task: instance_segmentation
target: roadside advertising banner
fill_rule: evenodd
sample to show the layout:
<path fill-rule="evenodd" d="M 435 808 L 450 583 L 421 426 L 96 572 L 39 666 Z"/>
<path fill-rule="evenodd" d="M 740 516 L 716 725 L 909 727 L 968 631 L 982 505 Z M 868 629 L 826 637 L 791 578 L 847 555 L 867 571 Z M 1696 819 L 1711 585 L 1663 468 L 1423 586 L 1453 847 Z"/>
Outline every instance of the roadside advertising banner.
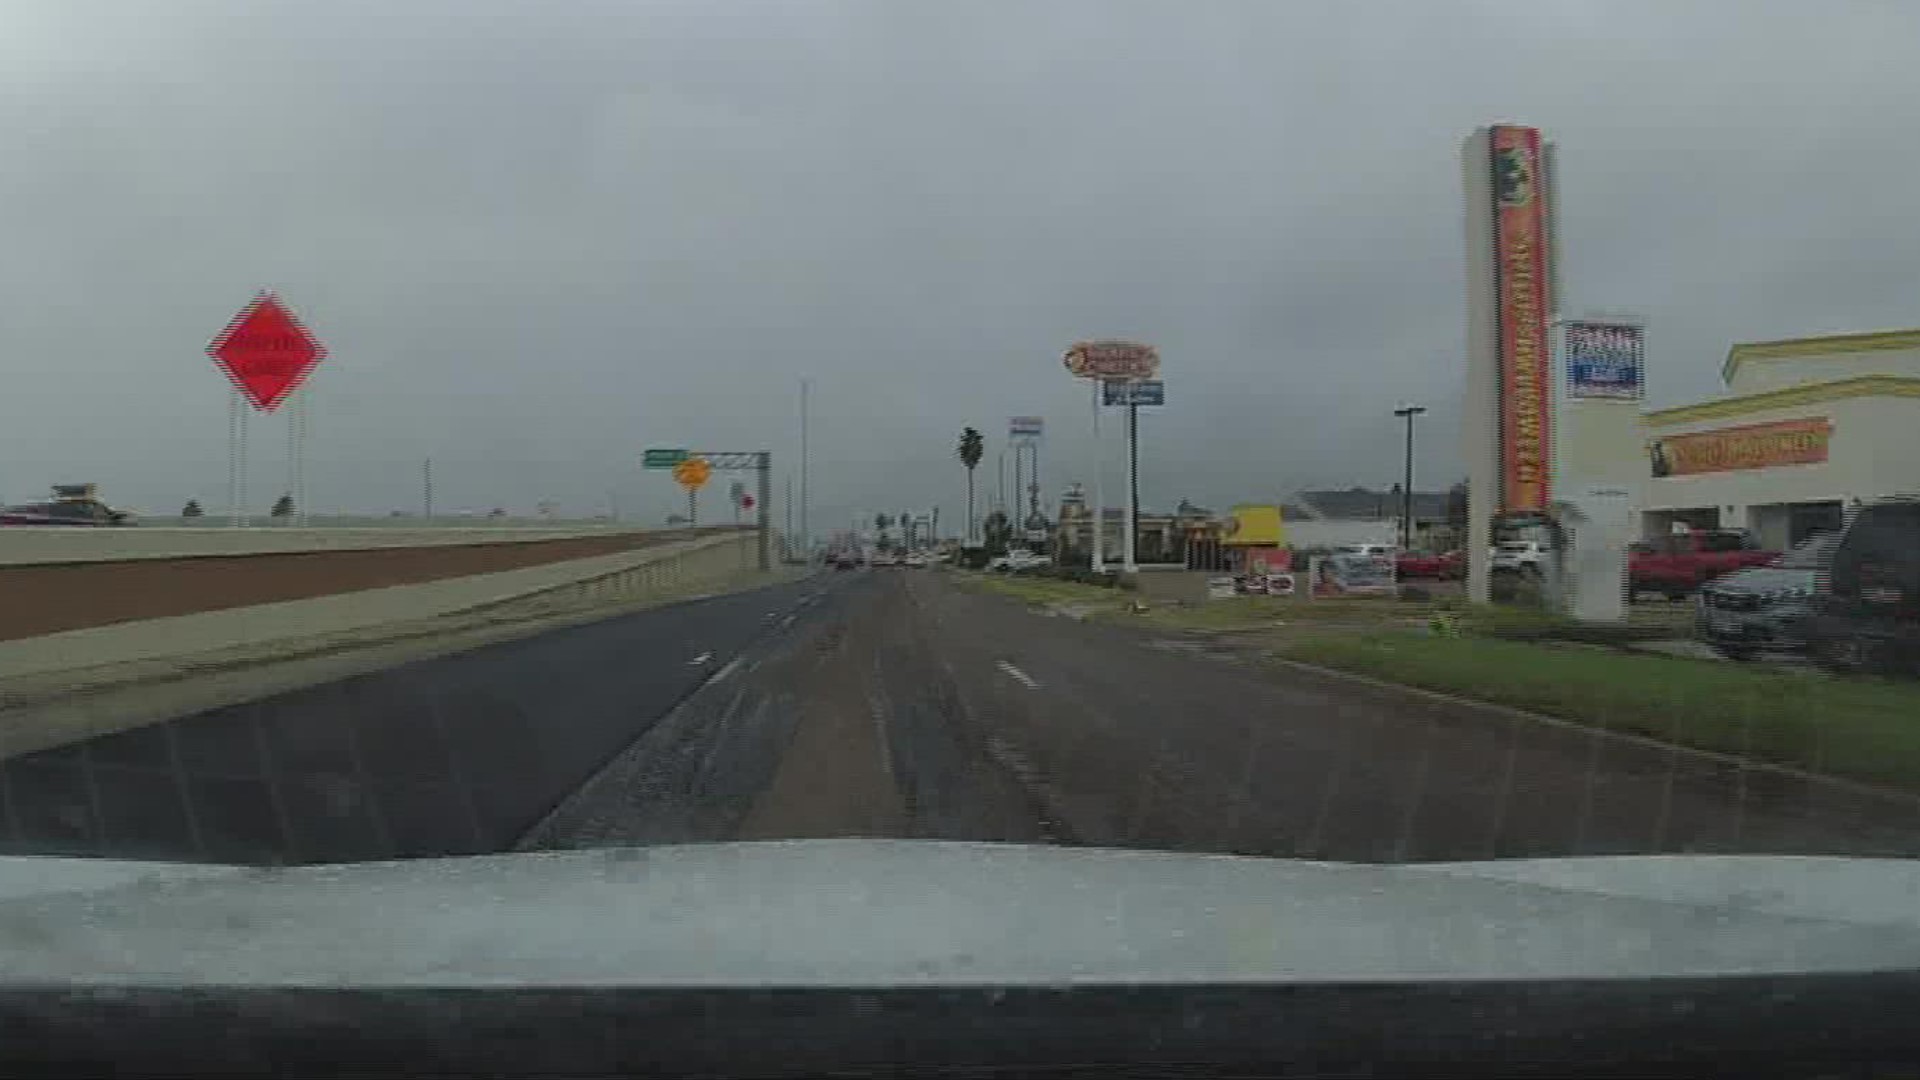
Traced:
<path fill-rule="evenodd" d="M 1536 128 L 1502 125 L 1489 129 L 1495 197 L 1495 257 L 1497 284 L 1501 434 L 1502 510 L 1546 510 L 1549 500 L 1550 421 L 1549 280 L 1547 221 L 1540 133 Z"/>
<path fill-rule="evenodd" d="M 1590 320 L 1572 320 L 1563 325 L 1568 397 L 1579 399 L 1639 400 L 1644 395 L 1644 328 L 1636 324 Z"/>
<path fill-rule="evenodd" d="M 1276 547 L 1250 547 L 1241 549 L 1244 557 L 1244 572 L 1250 576 L 1256 576 L 1292 570 L 1290 549 L 1274 546 Z"/>

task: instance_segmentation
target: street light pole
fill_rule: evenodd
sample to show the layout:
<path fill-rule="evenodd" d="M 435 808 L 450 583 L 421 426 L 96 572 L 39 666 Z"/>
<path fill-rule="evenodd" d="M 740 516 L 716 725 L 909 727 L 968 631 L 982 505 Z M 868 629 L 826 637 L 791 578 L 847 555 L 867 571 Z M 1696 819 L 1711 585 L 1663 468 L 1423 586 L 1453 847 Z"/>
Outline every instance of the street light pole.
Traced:
<path fill-rule="evenodd" d="M 800 382 L 800 428 L 799 432 L 800 448 L 799 478 L 800 496 L 800 548 L 810 557 L 812 551 L 808 529 L 808 465 L 809 461 L 808 444 L 808 413 L 810 380 L 802 378 Z"/>
<path fill-rule="evenodd" d="M 1406 405 L 1394 410 L 1394 415 L 1405 419 L 1406 427 L 1401 538 L 1401 550 L 1406 551 L 1411 549 L 1412 531 L 1414 418 L 1427 411 L 1424 406 Z"/>

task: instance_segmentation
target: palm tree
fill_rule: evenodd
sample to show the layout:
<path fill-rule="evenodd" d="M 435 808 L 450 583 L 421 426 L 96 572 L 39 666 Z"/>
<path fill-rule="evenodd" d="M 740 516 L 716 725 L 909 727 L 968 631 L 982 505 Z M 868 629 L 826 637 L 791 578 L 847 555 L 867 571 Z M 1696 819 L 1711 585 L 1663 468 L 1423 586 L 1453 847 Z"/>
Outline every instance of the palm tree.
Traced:
<path fill-rule="evenodd" d="M 956 455 L 967 471 L 967 535 L 970 542 L 974 538 L 974 471 L 984 455 L 984 440 L 980 432 L 969 425 L 962 430 L 956 451 Z"/>

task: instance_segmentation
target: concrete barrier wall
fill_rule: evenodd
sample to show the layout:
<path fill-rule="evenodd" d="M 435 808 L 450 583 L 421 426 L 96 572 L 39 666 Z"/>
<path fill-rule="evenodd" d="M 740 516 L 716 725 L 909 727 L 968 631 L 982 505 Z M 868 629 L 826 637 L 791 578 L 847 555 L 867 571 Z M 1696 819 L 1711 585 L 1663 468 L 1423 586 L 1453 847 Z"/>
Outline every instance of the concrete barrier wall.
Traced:
<path fill-rule="evenodd" d="M 0 641 L 0 680 L 32 673 L 142 661 L 243 647 L 268 658 L 277 650 L 273 642 L 322 635 L 358 634 L 384 627 L 473 612 L 497 613 L 512 617 L 586 603 L 612 604 L 686 593 L 753 570 L 756 545 L 752 536 L 712 535 L 613 553 L 414 583 L 104 624 Z"/>
<path fill-rule="evenodd" d="M 495 527 L 289 528 L 276 526 L 159 528 L 139 526 L 122 528 L 0 527 L 0 565 L 123 560 L 510 543 L 648 533 L 662 530 L 607 525 L 554 527 Z"/>
<path fill-rule="evenodd" d="M 0 642 L 95 626 L 288 601 L 513 570 L 715 537 L 736 541 L 753 534 L 723 529 L 631 532 L 504 542 L 235 554 L 62 561 L 0 565 Z"/>
<path fill-rule="evenodd" d="M 548 587 L 522 589 L 510 596 L 457 608 L 461 612 L 488 611 L 533 603 L 554 603 L 565 607 L 585 603 L 615 604 L 683 594 L 688 590 L 733 579 L 742 573 L 758 570 L 758 540 L 753 533 L 705 538 L 638 555 L 630 564 L 603 570 L 580 563 L 575 576 Z M 570 564 L 557 564 L 553 569 L 560 570 Z"/>
<path fill-rule="evenodd" d="M 791 578 L 792 568 L 758 572 L 756 536 L 730 532 L 522 569 L 291 601 L 106 625 L 0 643 L 0 758 L 395 666 L 672 601 Z"/>

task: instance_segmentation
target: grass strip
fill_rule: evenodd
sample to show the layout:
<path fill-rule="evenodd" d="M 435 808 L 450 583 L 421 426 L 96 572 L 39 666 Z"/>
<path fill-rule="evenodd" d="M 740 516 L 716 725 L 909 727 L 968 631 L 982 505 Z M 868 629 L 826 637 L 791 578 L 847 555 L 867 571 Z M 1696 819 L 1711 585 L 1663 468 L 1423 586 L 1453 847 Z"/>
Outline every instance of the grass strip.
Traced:
<path fill-rule="evenodd" d="M 1279 656 L 1676 743 L 1920 792 L 1920 684 L 1823 677 L 1807 673 L 1574 646 L 1561 646 L 1469 636 L 1445 637 L 1413 632 L 1371 631 L 1362 633 L 1306 635 L 1276 642 Z"/>

